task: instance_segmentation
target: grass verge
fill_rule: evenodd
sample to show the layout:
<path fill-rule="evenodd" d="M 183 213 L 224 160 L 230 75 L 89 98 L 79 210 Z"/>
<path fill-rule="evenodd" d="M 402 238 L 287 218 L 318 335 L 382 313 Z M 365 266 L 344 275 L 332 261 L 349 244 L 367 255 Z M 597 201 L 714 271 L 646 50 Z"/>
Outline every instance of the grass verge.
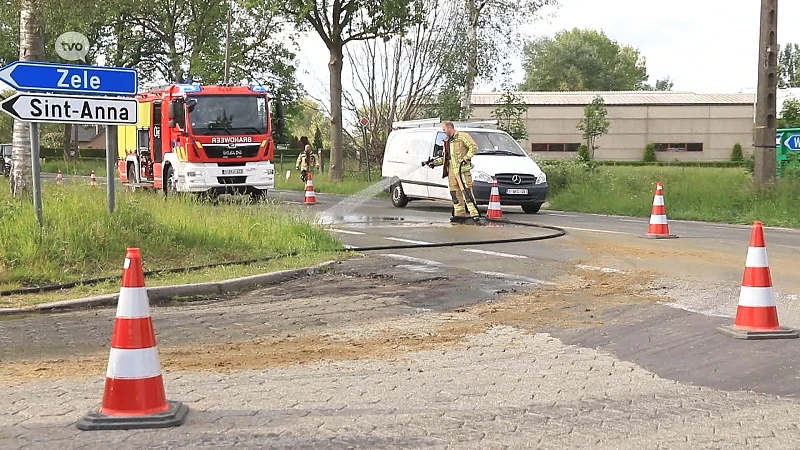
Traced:
<path fill-rule="evenodd" d="M 56 173 L 60 169 L 64 175 L 89 176 L 94 169 L 96 177 L 105 177 L 107 172 L 105 159 L 85 159 L 73 161 L 68 163 L 61 159 L 51 159 L 41 164 L 41 171 L 44 173 Z"/>
<path fill-rule="evenodd" d="M 541 164 L 546 172 L 551 190 L 549 209 L 628 216 L 649 217 L 651 210 L 656 182 L 663 182 L 666 207 L 669 219 L 677 219 L 744 224 L 759 220 L 770 226 L 800 227 L 800 210 L 795 205 L 800 195 L 800 178 L 781 178 L 772 189 L 759 190 L 754 187 L 752 175 L 746 169 L 736 168 L 687 167 L 636 167 L 592 166 L 573 161 L 548 161 Z"/>
<path fill-rule="evenodd" d="M 192 197 L 165 197 L 149 192 L 118 192 L 115 214 L 108 214 L 104 190 L 75 185 L 58 186 L 49 184 L 43 186 L 43 207 L 44 225 L 40 230 L 30 200 L 9 198 L 6 188 L 0 195 L 0 222 L 4 231 L 0 234 L 0 290 L 66 282 L 105 276 L 120 276 L 126 247 L 140 247 L 145 271 L 283 255 L 295 251 L 304 256 L 335 251 L 341 248 L 341 243 L 309 219 L 288 212 L 280 206 L 271 204 L 247 205 L 226 204 L 214 205 L 203 203 Z"/>
<path fill-rule="evenodd" d="M 332 260 L 342 260 L 347 253 L 322 251 L 291 257 L 282 258 L 267 262 L 244 265 L 216 267 L 190 272 L 174 274 L 158 274 L 146 277 L 145 284 L 149 287 L 176 285 L 194 283 L 219 281 L 282 270 L 293 269 L 310 266 Z M 90 285 L 79 285 L 74 288 L 59 291 L 0 297 L 0 309 L 31 306 L 56 301 L 67 300 L 119 292 L 119 281 Z M 121 267 L 118 274 L 121 276 Z"/>
<path fill-rule="evenodd" d="M 330 181 L 329 172 L 319 173 L 314 173 L 313 178 L 313 182 L 315 193 L 337 194 L 344 195 L 357 195 L 368 191 L 371 196 L 373 189 L 369 188 L 381 182 L 381 172 L 380 168 L 373 168 L 369 182 L 365 172 L 345 172 L 342 181 Z M 275 189 L 281 190 L 302 191 L 305 189 L 305 184 L 300 177 L 301 172 L 293 166 L 290 169 L 287 165 L 285 170 L 281 170 L 280 167 L 276 167 L 276 174 Z M 376 196 L 388 197 L 388 192 L 381 191 L 376 194 Z M 289 179 L 286 178 L 286 170 L 291 170 Z"/>

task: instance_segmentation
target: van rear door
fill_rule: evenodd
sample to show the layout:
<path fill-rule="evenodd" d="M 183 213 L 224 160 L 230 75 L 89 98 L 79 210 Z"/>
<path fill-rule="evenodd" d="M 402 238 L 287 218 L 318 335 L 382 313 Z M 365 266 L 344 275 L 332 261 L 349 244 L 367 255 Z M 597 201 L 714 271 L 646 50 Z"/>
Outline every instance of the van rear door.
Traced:
<path fill-rule="evenodd" d="M 448 179 L 442 177 L 443 171 L 443 167 L 439 166 L 434 169 L 427 171 L 426 183 L 428 186 L 428 196 L 431 198 L 447 200 L 451 199 L 448 184 Z M 432 147 L 428 145 L 428 155 L 426 159 L 431 157 L 436 158 L 441 158 L 444 153 L 444 140 L 446 136 L 444 132 L 438 131 Z"/>

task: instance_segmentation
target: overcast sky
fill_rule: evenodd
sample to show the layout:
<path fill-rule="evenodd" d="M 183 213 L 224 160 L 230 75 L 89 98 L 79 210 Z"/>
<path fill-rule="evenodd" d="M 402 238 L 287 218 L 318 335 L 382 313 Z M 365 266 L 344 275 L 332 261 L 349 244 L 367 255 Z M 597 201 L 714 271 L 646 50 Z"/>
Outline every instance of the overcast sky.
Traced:
<path fill-rule="evenodd" d="M 674 90 L 731 93 L 756 86 L 759 27 L 760 0 L 672 0 L 668 2 L 651 2 L 639 0 L 560 0 L 562 4 L 559 8 L 546 10 L 549 17 L 523 27 L 522 31 L 529 36 L 552 35 L 561 30 L 575 27 L 601 29 L 613 40 L 639 49 L 646 59 L 650 82 L 668 76 L 674 80 Z M 327 89 L 319 84 L 328 85 L 327 50 L 317 35 L 309 35 L 301 40 L 302 52 L 299 58 L 299 78 L 312 96 L 327 98 Z M 781 46 L 787 42 L 800 43 L 800 0 L 781 0 L 779 4 L 778 41 Z M 523 77 L 521 66 L 517 61 L 515 81 L 520 82 Z M 476 89 L 490 90 L 493 85 L 481 83 Z"/>

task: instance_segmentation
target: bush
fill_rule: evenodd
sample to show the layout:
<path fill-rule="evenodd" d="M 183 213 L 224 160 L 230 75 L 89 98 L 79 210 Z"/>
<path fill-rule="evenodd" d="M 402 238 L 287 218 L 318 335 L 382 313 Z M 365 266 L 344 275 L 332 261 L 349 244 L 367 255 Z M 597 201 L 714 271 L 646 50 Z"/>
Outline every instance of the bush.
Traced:
<path fill-rule="evenodd" d="M 643 161 L 646 162 L 653 162 L 657 161 L 656 151 L 656 147 L 654 143 L 650 143 L 645 146 L 644 150 Z"/>
<path fill-rule="evenodd" d="M 585 145 L 581 145 L 578 150 L 578 159 L 579 161 L 583 161 L 585 162 L 591 160 L 588 147 Z"/>
<path fill-rule="evenodd" d="M 731 161 L 738 162 L 743 162 L 744 160 L 741 144 L 737 143 L 733 146 L 733 147 L 731 155 Z"/>

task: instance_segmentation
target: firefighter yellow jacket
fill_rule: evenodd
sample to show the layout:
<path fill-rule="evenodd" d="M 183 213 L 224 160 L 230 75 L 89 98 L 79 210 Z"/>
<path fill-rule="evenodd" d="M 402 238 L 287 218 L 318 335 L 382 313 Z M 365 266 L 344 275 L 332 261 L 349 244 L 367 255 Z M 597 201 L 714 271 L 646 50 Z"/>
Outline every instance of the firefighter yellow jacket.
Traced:
<path fill-rule="evenodd" d="M 472 157 L 478 150 L 476 142 L 467 133 L 457 131 L 453 136 L 445 141 L 444 156 L 433 161 L 435 166 L 443 165 L 443 178 L 447 177 L 449 173 L 457 173 L 460 169 L 462 173 L 470 171 L 474 167 L 471 161 Z M 461 166 L 462 160 L 467 161 Z"/>
<path fill-rule="evenodd" d="M 296 168 L 299 170 L 309 170 L 313 167 L 319 169 L 319 164 L 317 163 L 315 155 L 312 153 L 309 154 L 307 159 L 305 151 L 298 156 L 296 163 Z"/>

